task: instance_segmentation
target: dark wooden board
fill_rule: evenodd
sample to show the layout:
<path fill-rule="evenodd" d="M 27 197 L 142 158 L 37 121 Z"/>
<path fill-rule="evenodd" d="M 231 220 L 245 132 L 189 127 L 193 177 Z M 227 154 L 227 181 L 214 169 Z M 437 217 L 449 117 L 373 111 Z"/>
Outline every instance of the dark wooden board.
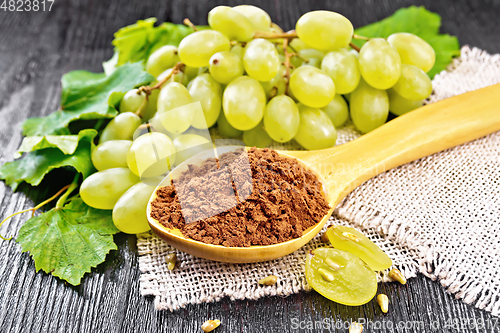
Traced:
<path fill-rule="evenodd" d="M 232 301 L 224 298 L 221 302 L 190 306 L 174 313 L 154 310 L 153 298 L 140 296 L 138 261 L 134 236 L 116 235 L 119 250 L 109 254 L 106 262 L 86 276 L 81 286 L 72 287 L 49 275 L 35 272 L 34 264 L 27 254 L 22 254 L 16 242 L 0 242 L 0 332 L 200 332 L 201 323 L 210 318 L 219 318 L 223 325 L 216 332 L 346 332 L 342 322 L 361 319 L 372 321 L 373 326 L 364 328 L 366 332 L 500 332 L 500 326 L 490 314 L 467 305 L 446 293 L 438 282 L 433 282 L 421 275 L 409 281 L 408 285 L 386 284 L 379 287 L 389 295 L 391 301 L 390 312 L 384 316 L 375 302 L 359 307 L 347 307 L 328 301 L 314 292 L 305 292 L 285 298 L 268 297 L 255 301 Z M 236 5 L 244 1 L 203 1 L 187 0 L 153 1 L 83 0 L 69 1 L 55 0 L 52 12 L 22 13 L 0 12 L 0 163 L 9 160 L 21 141 L 19 126 L 26 117 L 45 115 L 56 109 L 59 101 L 61 74 L 74 69 L 101 71 L 101 63 L 112 55 L 111 39 L 114 31 L 139 19 L 155 16 L 161 21 L 181 22 L 187 16 L 196 24 L 206 24 L 207 11 L 217 4 Z M 500 5 L 499 1 L 431 0 L 414 2 L 403 0 L 384 0 L 376 1 L 263 0 L 247 2 L 264 8 L 284 29 L 291 29 L 300 15 L 314 9 L 336 10 L 350 18 L 356 27 L 382 19 L 401 7 L 420 3 L 443 17 L 443 32 L 457 35 L 461 43 L 479 47 L 493 53 L 500 53 L 500 30 L 498 24 Z M 13 193 L 1 182 L 0 187 L 0 215 L 5 216 L 17 210 L 32 207 L 33 202 L 22 193 Z M 17 216 L 2 228 L 3 234 L 18 230 L 25 216 Z M 325 320 L 339 329 L 322 326 L 310 329 L 306 326 Z M 50 192 L 50 185 L 63 182 L 53 177 L 44 183 Z"/>

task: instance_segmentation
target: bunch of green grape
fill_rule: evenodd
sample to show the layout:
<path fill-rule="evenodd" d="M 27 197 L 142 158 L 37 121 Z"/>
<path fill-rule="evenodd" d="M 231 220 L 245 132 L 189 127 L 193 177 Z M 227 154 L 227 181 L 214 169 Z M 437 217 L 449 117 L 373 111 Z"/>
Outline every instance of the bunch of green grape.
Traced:
<path fill-rule="evenodd" d="M 326 11 L 315 11 L 304 14 L 297 22 L 295 31 L 283 32 L 261 8 L 247 5 L 233 7 L 221 6 L 213 8 L 208 15 L 209 29 L 196 31 L 184 38 L 178 46 L 166 45 L 159 48 L 150 55 L 144 68 L 157 79 L 144 89 L 133 89 L 124 95 L 119 106 L 120 114 L 110 121 L 101 134 L 99 143 L 92 153 L 92 161 L 98 172 L 87 178 L 82 185 L 80 192 L 82 198 L 89 206 L 100 209 L 113 209 L 113 221 L 120 230 L 129 233 L 139 233 L 149 230 L 146 214 L 146 205 L 155 187 L 140 181 L 145 169 L 153 177 L 189 158 L 193 147 L 202 146 L 211 141 L 199 133 L 214 127 L 222 137 L 242 139 L 246 146 L 267 147 L 273 142 L 284 143 L 293 140 L 307 150 L 322 149 L 334 146 L 337 138 L 337 128 L 343 126 L 350 117 L 358 130 L 364 134 L 386 123 L 389 111 L 398 116 L 419 107 L 432 91 L 432 84 L 426 72 L 434 66 L 435 52 L 429 44 L 417 36 L 406 33 L 396 33 L 386 39 L 376 38 L 368 40 L 359 51 L 352 47 L 353 27 L 348 19 L 337 13 Z M 201 105 L 201 112 L 194 112 L 194 104 Z M 154 130 L 138 131 L 145 124 Z"/>

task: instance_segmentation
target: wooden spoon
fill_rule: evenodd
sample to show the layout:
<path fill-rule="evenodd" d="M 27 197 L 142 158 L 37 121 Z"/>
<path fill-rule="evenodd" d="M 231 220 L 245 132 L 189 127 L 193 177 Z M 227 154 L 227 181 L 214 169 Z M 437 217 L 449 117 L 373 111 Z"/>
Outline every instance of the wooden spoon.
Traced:
<path fill-rule="evenodd" d="M 243 247 L 227 247 L 209 244 L 185 238 L 178 229 L 168 229 L 150 216 L 151 208 L 151 201 L 156 198 L 154 193 L 147 208 L 148 219 L 152 230 L 170 245 L 192 255 L 221 262 L 244 263 L 272 260 L 292 253 L 307 243 L 321 230 L 333 211 L 334 207 L 355 188 L 367 180 L 385 171 L 409 162 L 470 141 L 500 130 L 500 84 L 487 87 L 430 104 L 395 119 L 375 130 L 351 142 L 328 149 L 313 151 L 279 151 L 279 154 L 294 158 L 317 173 L 320 179 L 324 183 L 329 204 L 332 208 L 320 222 L 304 231 L 302 237 L 274 245 Z M 165 180 L 160 186 L 169 185 Z"/>

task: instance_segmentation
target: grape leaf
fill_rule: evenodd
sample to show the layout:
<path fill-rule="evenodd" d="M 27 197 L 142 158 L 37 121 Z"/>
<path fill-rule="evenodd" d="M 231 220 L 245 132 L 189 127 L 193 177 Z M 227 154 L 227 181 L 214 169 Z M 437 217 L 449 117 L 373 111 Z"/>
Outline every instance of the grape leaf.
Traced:
<path fill-rule="evenodd" d="M 48 148 L 58 148 L 62 152 L 67 155 L 71 155 L 76 151 L 79 142 L 82 138 L 87 137 L 91 140 L 97 135 L 96 131 L 92 129 L 88 129 L 80 131 L 78 135 L 58 135 L 36 136 L 30 136 L 24 138 L 21 145 L 19 149 L 15 152 L 14 157 L 17 158 L 21 157 L 23 152 L 29 152 L 43 149 Z"/>
<path fill-rule="evenodd" d="M 76 198 L 61 208 L 54 208 L 38 216 L 31 218 L 24 223 L 19 232 L 17 242 L 21 244 L 23 253 L 29 251 L 35 262 L 36 271 L 42 270 L 66 281 L 73 285 L 80 285 L 81 278 L 94 267 L 103 262 L 109 251 L 117 249 L 112 236 L 120 231 L 113 224 L 110 210 L 101 210 L 92 208 L 86 205 L 80 198 Z"/>
<path fill-rule="evenodd" d="M 429 71 L 428 75 L 432 78 L 438 73 L 446 69 L 452 58 L 460 54 L 460 46 L 457 37 L 439 33 L 441 23 L 441 19 L 439 15 L 429 11 L 422 7 L 411 6 L 411 7 L 399 9 L 392 15 L 382 20 L 354 30 L 356 34 L 367 37 L 379 37 L 386 38 L 390 35 L 397 32 L 407 32 L 415 34 L 427 41 L 434 49 L 436 53 L 436 62 L 433 68 Z M 352 40 L 355 44 L 361 47 L 365 42 L 361 40 Z"/>
<path fill-rule="evenodd" d="M 112 43 L 115 48 L 115 53 L 111 59 L 103 64 L 103 68 L 107 74 L 111 73 L 114 69 L 128 62 L 145 62 L 151 53 L 161 46 L 166 45 L 173 45 L 178 46 L 182 39 L 194 31 L 192 28 L 183 25 L 167 22 L 155 27 L 156 18 L 149 18 L 145 20 L 140 20 L 136 23 L 122 28 L 114 34 L 114 39 Z M 206 27 L 196 27 L 203 30 Z"/>
<path fill-rule="evenodd" d="M 108 77 L 103 73 L 93 73 L 81 70 L 73 71 L 63 75 L 62 82 L 61 108 L 45 117 L 28 118 L 22 125 L 23 133 L 26 136 L 55 134 L 66 128 L 69 123 L 79 119 L 86 120 L 93 119 L 112 118 L 118 113 L 116 107 L 119 102 L 125 93 L 135 87 L 149 83 L 154 79 L 150 74 L 144 72 L 141 64 L 134 63 L 121 66 Z"/>
<path fill-rule="evenodd" d="M 93 138 L 97 135 L 97 131 L 90 129 L 81 131 L 81 134 L 77 136 L 79 141 L 76 149 L 70 156 L 61 151 L 60 146 L 31 151 L 20 159 L 6 163 L 0 167 L 0 179 L 3 179 L 7 185 L 11 187 L 14 192 L 23 181 L 35 186 L 39 185 L 47 173 L 54 169 L 69 166 L 74 168 L 77 172 L 82 173 L 84 178 L 95 172 L 90 156 L 91 146 Z M 38 149 L 34 146 L 33 149 Z"/>

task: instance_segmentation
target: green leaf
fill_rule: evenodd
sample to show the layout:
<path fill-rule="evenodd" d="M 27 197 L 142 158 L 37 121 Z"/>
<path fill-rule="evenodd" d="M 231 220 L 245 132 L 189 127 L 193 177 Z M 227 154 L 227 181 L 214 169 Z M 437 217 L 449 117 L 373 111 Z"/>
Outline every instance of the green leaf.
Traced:
<path fill-rule="evenodd" d="M 378 22 L 356 29 L 355 33 L 362 36 L 369 37 L 379 37 L 386 38 L 390 35 L 397 32 L 407 32 L 415 34 L 428 42 L 434 49 L 436 53 L 436 62 L 434 66 L 428 74 L 432 78 L 438 73 L 446 69 L 447 65 L 451 62 L 452 58 L 460 54 L 460 46 L 457 37 L 439 33 L 441 23 L 441 19 L 439 15 L 431 12 L 422 7 L 411 6 L 411 7 L 399 9 L 393 15 Z M 361 40 L 354 40 L 355 44 L 361 47 L 365 42 Z"/>
<path fill-rule="evenodd" d="M 78 137 L 78 144 L 76 150 L 70 155 L 66 155 L 59 146 L 51 148 L 46 148 L 32 151 L 24 156 L 20 159 L 6 163 L 0 167 L 0 179 L 5 180 L 5 183 L 15 191 L 20 183 L 26 182 L 34 186 L 38 186 L 47 173 L 54 169 L 65 167 L 73 167 L 77 172 L 82 173 L 84 178 L 95 172 L 90 156 L 91 147 L 93 138 L 97 135 L 97 131 L 92 129 L 88 129 L 83 131 Z"/>
<path fill-rule="evenodd" d="M 117 113 L 116 106 L 125 93 L 135 87 L 149 83 L 154 79 L 151 75 L 143 71 L 142 64 L 127 64 L 118 68 L 111 75 L 107 76 L 103 73 L 98 74 L 80 70 L 67 73 L 63 76 L 62 83 L 61 108 L 46 117 L 30 118 L 25 121 L 22 126 L 24 135 L 28 136 L 58 134 L 65 129 L 70 122 L 80 119 L 85 120 L 109 118 L 113 118 Z"/>
<path fill-rule="evenodd" d="M 177 46 L 183 38 L 193 32 L 193 29 L 184 25 L 169 23 L 163 23 L 156 27 L 154 26 L 156 22 L 157 18 L 149 18 L 145 20 L 140 20 L 135 24 L 123 28 L 117 31 L 114 35 L 114 39 L 112 43 L 115 48 L 115 55 L 107 62 L 103 66 L 107 73 L 111 70 L 113 65 L 117 67 L 129 62 L 145 62 L 152 52 L 161 46 L 166 45 L 173 45 Z M 117 60 L 112 59 L 117 55 Z"/>
<path fill-rule="evenodd" d="M 109 251 L 117 249 L 112 236 L 120 231 L 113 224 L 111 210 L 101 210 L 88 207 L 79 197 L 61 208 L 54 208 L 45 213 L 27 220 L 20 229 L 17 242 L 21 244 L 23 253 L 29 251 L 35 262 L 36 271 L 42 270 L 66 281 L 73 285 L 78 285 L 85 273 L 90 272 L 92 268 L 103 262 Z"/>
<path fill-rule="evenodd" d="M 79 141 L 84 138 L 91 140 L 97 135 L 96 131 L 92 129 L 88 129 L 80 131 L 78 135 L 57 135 L 37 136 L 33 136 L 25 137 L 20 147 L 16 152 L 14 156 L 16 158 L 21 157 L 23 152 L 29 152 L 43 149 L 48 148 L 57 148 L 67 155 L 73 154 L 76 150 L 78 146 Z"/>

